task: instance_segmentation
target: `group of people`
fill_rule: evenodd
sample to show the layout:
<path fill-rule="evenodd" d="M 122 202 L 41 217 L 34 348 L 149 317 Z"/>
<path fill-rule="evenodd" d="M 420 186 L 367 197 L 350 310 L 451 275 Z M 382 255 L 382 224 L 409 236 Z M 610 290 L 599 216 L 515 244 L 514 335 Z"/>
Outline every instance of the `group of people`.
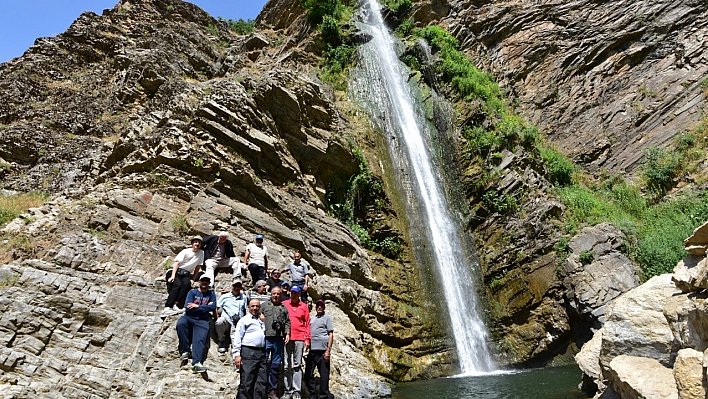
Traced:
<path fill-rule="evenodd" d="M 192 238 L 191 247 L 180 252 L 166 276 L 167 282 L 171 285 L 162 318 L 184 311 L 177 323 L 180 359 L 185 362 L 192 358 L 192 373 L 206 372 L 205 362 L 211 321 L 215 320 L 214 327 L 219 343 L 218 356 L 226 356 L 230 341 L 234 367 L 240 374 L 238 399 L 278 399 L 281 363 L 284 371 L 283 399 L 300 399 L 303 378 L 302 361 L 306 351 L 304 380 L 311 398 L 329 399 L 329 363 L 333 340 L 332 320 L 325 312 L 325 303 L 321 298 L 315 302 L 315 316 L 311 317 L 307 301 L 307 292 L 309 284 L 309 264 L 296 252 L 291 263 L 282 270 L 276 268 L 268 271 L 268 253 L 260 233 L 246 249 L 242 266 L 236 257 L 227 233 L 222 232 L 217 236 L 210 236 L 202 240 L 199 236 Z M 215 269 L 232 267 L 234 271 L 230 290 L 224 290 L 218 300 L 213 289 Z M 254 283 L 252 291 L 244 292 L 241 274 L 247 269 Z M 314 371 L 316 367 L 320 376 L 319 391 L 315 385 Z M 281 281 L 281 274 L 288 271 L 293 282 Z M 189 290 L 196 279 L 199 288 Z M 199 275 L 203 265 L 205 272 Z"/>

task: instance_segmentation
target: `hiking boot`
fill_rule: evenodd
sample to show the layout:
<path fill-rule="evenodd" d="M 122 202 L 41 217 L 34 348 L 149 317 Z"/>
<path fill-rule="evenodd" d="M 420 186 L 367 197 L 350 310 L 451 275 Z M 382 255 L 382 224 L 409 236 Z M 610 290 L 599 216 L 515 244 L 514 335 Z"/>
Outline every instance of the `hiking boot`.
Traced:
<path fill-rule="evenodd" d="M 276 390 L 271 390 L 268 395 L 268 399 L 279 399 L 275 391 Z"/>
<path fill-rule="evenodd" d="M 189 352 L 183 352 L 180 356 L 180 360 L 183 361 L 187 360 L 191 357 L 191 353 Z"/>
<path fill-rule="evenodd" d="M 293 392 L 292 399 L 301 399 L 301 396 L 299 392 L 295 392 L 294 394 Z"/>
<path fill-rule="evenodd" d="M 287 393 L 284 393 L 282 397 L 279 399 L 292 399 L 292 395 L 293 394 L 285 392 Z"/>
<path fill-rule="evenodd" d="M 201 362 L 193 365 L 192 369 L 192 373 L 203 373 L 207 371 L 206 367 L 203 366 Z"/>

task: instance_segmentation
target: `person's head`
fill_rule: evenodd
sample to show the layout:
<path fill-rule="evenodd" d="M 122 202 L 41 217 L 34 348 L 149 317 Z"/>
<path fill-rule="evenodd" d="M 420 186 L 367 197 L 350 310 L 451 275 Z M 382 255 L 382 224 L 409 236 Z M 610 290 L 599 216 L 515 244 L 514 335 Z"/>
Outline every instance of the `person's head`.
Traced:
<path fill-rule="evenodd" d="M 229 234 L 225 231 L 221 231 L 219 234 L 218 241 L 219 244 L 224 244 L 228 239 Z"/>
<path fill-rule="evenodd" d="M 280 280 L 281 273 L 279 269 L 275 269 L 271 271 L 271 278 L 276 282 Z"/>
<path fill-rule="evenodd" d="M 232 284 L 232 288 L 231 293 L 234 295 L 238 295 L 240 294 L 243 287 L 242 282 L 240 279 L 235 279 Z"/>
<path fill-rule="evenodd" d="M 324 300 L 320 299 L 318 301 L 317 299 L 315 306 L 318 317 L 319 316 L 323 315 L 325 311 L 325 304 Z"/>
<path fill-rule="evenodd" d="M 295 302 L 295 303 L 299 302 L 302 289 L 298 286 L 293 286 L 290 290 L 291 301 Z"/>
<path fill-rule="evenodd" d="M 202 237 L 198 235 L 197 235 L 193 237 L 191 241 L 192 250 L 195 252 L 196 252 L 201 248 L 202 244 Z"/>
<path fill-rule="evenodd" d="M 275 305 L 279 305 L 281 301 L 282 295 L 282 290 L 280 287 L 276 286 L 271 289 L 271 302 Z"/>
<path fill-rule="evenodd" d="M 263 244 L 264 236 L 261 234 L 257 234 L 254 241 L 257 246 L 261 246 Z"/>
<path fill-rule="evenodd" d="M 254 289 L 258 294 L 262 294 L 261 295 L 266 293 L 267 285 L 265 281 L 263 280 L 258 280 L 254 285 Z"/>
<path fill-rule="evenodd" d="M 208 290 L 211 283 L 210 277 L 203 275 L 199 280 L 199 288 L 201 291 L 205 291 Z"/>
<path fill-rule="evenodd" d="M 260 312 L 260 306 L 261 308 L 260 301 L 257 299 L 253 299 L 249 302 L 248 309 L 250 314 L 256 317 L 258 317 L 258 316 Z"/>
<path fill-rule="evenodd" d="M 296 264 L 299 264 L 301 261 L 301 253 L 299 252 L 295 252 L 293 256 L 295 265 Z"/>
<path fill-rule="evenodd" d="M 290 284 L 288 281 L 283 281 L 281 284 L 282 291 L 283 295 L 289 295 L 291 285 Z"/>

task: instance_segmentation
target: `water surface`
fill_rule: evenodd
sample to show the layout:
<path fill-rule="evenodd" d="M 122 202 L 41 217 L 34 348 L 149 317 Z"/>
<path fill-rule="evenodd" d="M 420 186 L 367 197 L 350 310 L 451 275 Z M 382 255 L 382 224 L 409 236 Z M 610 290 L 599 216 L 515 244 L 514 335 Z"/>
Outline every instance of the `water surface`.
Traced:
<path fill-rule="evenodd" d="M 449 398 L 462 399 L 584 399 L 589 397 L 576 389 L 581 379 L 581 372 L 576 365 L 519 371 L 507 374 L 459 377 L 453 377 L 399 384 L 394 388 L 392 393 L 393 399 L 445 399 Z"/>

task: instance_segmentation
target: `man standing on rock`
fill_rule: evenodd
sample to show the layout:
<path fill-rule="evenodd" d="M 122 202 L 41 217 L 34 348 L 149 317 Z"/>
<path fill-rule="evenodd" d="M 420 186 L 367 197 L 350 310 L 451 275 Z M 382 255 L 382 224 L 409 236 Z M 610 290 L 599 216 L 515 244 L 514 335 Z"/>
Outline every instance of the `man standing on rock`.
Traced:
<path fill-rule="evenodd" d="M 308 298 L 307 293 L 309 282 L 309 270 L 310 266 L 308 262 L 301 259 L 301 254 L 299 251 L 294 253 L 292 262 L 285 267 L 282 272 L 290 272 L 290 279 L 292 287 L 298 286 L 301 290 L 301 300 L 306 303 Z"/>
<path fill-rule="evenodd" d="M 261 399 L 265 397 L 267 373 L 267 368 L 265 346 L 265 317 L 260 312 L 260 303 L 257 299 L 253 299 L 248 302 L 249 314 L 240 319 L 236 327 L 236 333 L 233 345 L 234 367 L 240 372 L 240 381 L 237 399 Z"/>
<path fill-rule="evenodd" d="M 241 291 L 242 289 L 242 282 L 239 278 L 232 282 L 232 288 L 230 292 L 222 295 L 217 302 L 217 311 L 220 315 L 215 324 L 215 327 L 219 341 L 219 346 L 218 350 L 219 356 L 225 355 L 228 347 L 228 342 L 226 334 L 228 329 L 230 333 L 231 342 L 234 342 L 236 331 L 235 327 L 237 323 L 246 313 L 246 298 Z"/>
<path fill-rule="evenodd" d="M 329 399 L 329 388 L 330 356 L 333 342 L 333 327 L 331 317 L 325 314 L 325 302 L 321 299 L 315 303 L 316 315 L 311 321 L 311 340 L 310 351 L 306 358 L 305 381 L 311 399 Z M 317 396 L 315 387 L 314 370 L 316 366 L 320 377 L 319 386 L 319 393 Z"/>
<path fill-rule="evenodd" d="M 203 248 L 205 255 L 204 254 L 205 275 L 209 277 L 213 284 L 215 284 L 215 273 L 216 269 L 227 268 L 231 267 L 233 270 L 233 280 L 237 279 L 241 277 L 241 267 L 239 259 L 235 255 L 232 242 L 228 238 L 228 232 L 222 231 L 217 235 L 208 236 L 204 239 Z"/>
<path fill-rule="evenodd" d="M 269 381 L 269 390 L 268 399 L 278 399 L 277 393 L 279 378 L 279 371 L 284 351 L 284 345 L 289 342 L 290 328 L 290 321 L 287 308 L 281 302 L 281 287 L 273 287 L 271 293 L 271 300 L 262 306 L 262 313 L 265 317 L 265 324 L 266 356 L 269 372 L 268 383 Z"/>
<path fill-rule="evenodd" d="M 260 234 L 256 235 L 253 243 L 248 244 L 244 256 L 244 264 L 247 266 L 252 278 L 252 281 L 265 280 L 267 279 L 268 267 L 268 252 L 267 248 L 263 243 L 264 237 Z"/>
<path fill-rule="evenodd" d="M 181 313 L 184 309 L 185 300 L 200 269 L 200 265 L 204 263 L 204 252 L 200 249 L 202 244 L 202 237 L 197 235 L 191 239 L 191 247 L 183 250 L 175 257 L 173 266 L 166 276 L 168 287 L 171 285 L 164 309 L 161 314 L 161 318 L 163 318 Z"/>
<path fill-rule="evenodd" d="M 285 386 L 285 392 L 282 399 L 301 399 L 302 365 L 303 353 L 305 349 L 309 348 L 310 338 L 310 318 L 308 306 L 300 300 L 301 290 L 299 286 L 293 286 L 290 291 L 291 299 L 284 303 L 288 311 L 291 326 L 290 333 L 290 339 L 285 348 L 285 376 L 284 380 Z"/>
<path fill-rule="evenodd" d="M 216 307 L 216 296 L 214 292 L 209 289 L 211 281 L 208 276 L 202 276 L 199 281 L 199 288 L 189 291 L 186 300 L 186 309 L 185 313 L 178 321 L 176 327 L 179 340 L 179 344 L 180 360 L 187 360 L 190 355 L 190 347 L 192 358 L 192 373 L 198 373 L 206 372 L 206 368 L 202 364 L 202 360 L 206 357 L 204 352 L 209 335 L 209 321 Z"/>

